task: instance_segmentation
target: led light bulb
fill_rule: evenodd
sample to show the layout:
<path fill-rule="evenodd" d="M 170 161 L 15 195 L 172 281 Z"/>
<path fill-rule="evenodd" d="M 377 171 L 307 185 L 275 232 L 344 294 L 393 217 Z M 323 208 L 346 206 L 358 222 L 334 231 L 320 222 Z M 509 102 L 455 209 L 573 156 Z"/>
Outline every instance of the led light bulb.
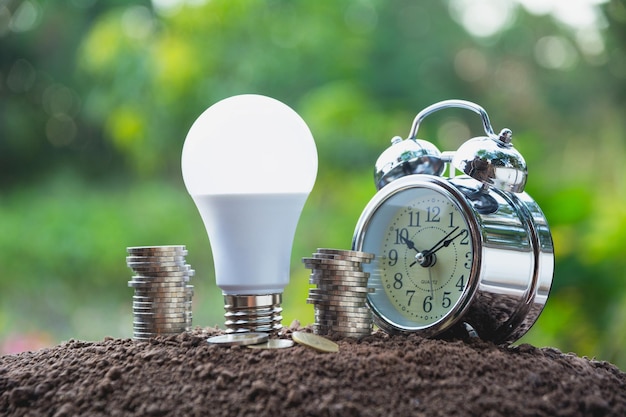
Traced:
<path fill-rule="evenodd" d="M 316 179 L 318 161 L 315 143 L 309 128 L 300 116 L 288 106 L 272 98 L 259 95 L 239 95 L 219 101 L 201 114 L 188 132 L 182 151 L 182 173 L 185 184 L 199 211 L 208 234 L 213 254 L 217 287 L 221 288 L 225 302 L 226 332 L 262 331 L 273 332 L 282 327 L 282 293 L 289 280 L 290 259 L 295 232 L 301 212 Z"/>

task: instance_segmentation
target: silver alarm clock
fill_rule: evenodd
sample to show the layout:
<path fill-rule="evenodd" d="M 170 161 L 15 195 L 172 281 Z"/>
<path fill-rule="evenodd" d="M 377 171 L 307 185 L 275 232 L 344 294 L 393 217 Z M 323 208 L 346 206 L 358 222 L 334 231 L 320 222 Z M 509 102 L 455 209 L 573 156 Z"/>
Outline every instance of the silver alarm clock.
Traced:
<path fill-rule="evenodd" d="M 511 143 L 512 133 L 508 128 L 495 135 L 485 110 L 475 103 L 459 100 L 446 100 L 425 108 L 416 116 L 407 139 L 394 138 L 390 147 L 382 153 L 375 165 L 375 183 L 378 191 L 364 209 L 357 223 L 352 242 L 352 249 L 376 254 L 375 260 L 363 268 L 371 274 L 367 286 L 374 289 L 367 299 L 375 324 L 389 333 L 415 332 L 428 337 L 470 333 L 497 343 L 511 343 L 524 335 L 537 319 L 549 295 L 554 269 L 553 243 L 546 218 L 535 201 L 523 191 L 527 176 L 526 162 Z M 480 115 L 486 135 L 468 140 L 455 152 L 440 152 L 432 143 L 416 138 L 420 123 L 431 113 L 451 107 L 467 109 Z M 442 176 L 447 164 L 451 164 L 449 177 Z M 455 169 L 464 174 L 455 177 Z"/>

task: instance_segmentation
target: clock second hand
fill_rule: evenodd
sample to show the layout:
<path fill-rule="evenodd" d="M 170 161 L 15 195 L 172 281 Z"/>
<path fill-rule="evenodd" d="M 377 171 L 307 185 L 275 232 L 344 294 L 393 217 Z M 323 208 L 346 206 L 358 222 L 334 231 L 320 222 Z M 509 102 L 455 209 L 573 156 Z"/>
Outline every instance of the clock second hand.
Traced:
<path fill-rule="evenodd" d="M 434 299 L 434 295 L 432 277 L 432 267 L 428 267 L 429 279 L 430 288 L 431 300 L 432 302 Z"/>

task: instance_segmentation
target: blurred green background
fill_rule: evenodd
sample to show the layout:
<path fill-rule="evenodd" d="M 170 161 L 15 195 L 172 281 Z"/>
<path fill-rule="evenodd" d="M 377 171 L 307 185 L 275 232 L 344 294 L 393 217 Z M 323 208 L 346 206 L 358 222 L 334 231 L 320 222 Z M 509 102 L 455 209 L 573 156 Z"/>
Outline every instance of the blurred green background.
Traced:
<path fill-rule="evenodd" d="M 279 99 L 300 113 L 315 135 L 319 156 L 319 176 L 302 215 L 292 252 L 291 281 L 284 294 L 284 324 L 298 318 L 304 325 L 313 321 L 313 307 L 305 303 L 308 272 L 299 261 L 319 247 L 349 248 L 356 220 L 375 191 L 372 179 L 373 163 L 395 134 L 405 137 L 417 112 L 436 101 L 453 98 L 471 100 L 486 108 L 496 131 L 508 126 L 529 167 L 528 193 L 540 204 L 550 223 L 556 248 L 556 267 L 552 293 L 539 321 L 522 341 L 607 360 L 626 370 L 626 79 L 626 3 L 622 0 L 450 0 L 446 1 L 378 0 L 141 0 L 0 0 L 0 349 L 6 353 L 52 345 L 69 338 L 99 340 L 105 336 L 130 337 L 132 333 L 130 270 L 125 266 L 126 246 L 186 244 L 189 262 L 195 270 L 194 325 L 224 325 L 221 291 L 215 286 L 210 245 L 198 213 L 183 184 L 180 169 L 181 148 L 188 129 L 201 111 L 222 98 L 243 93 L 259 93 Z M 483 135 L 479 117 L 468 111 L 453 109 L 431 115 L 420 128 L 419 137 L 436 143 L 442 150 L 454 150 L 468 138 Z"/>

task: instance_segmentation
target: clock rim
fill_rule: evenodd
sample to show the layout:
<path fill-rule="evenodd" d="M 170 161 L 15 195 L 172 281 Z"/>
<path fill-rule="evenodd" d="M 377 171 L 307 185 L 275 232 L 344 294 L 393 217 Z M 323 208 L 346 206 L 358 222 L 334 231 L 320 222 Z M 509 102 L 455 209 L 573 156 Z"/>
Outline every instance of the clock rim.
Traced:
<path fill-rule="evenodd" d="M 389 199 L 396 194 L 411 188 L 427 188 L 435 191 L 455 204 L 463 216 L 468 226 L 471 241 L 473 246 L 472 263 L 466 287 L 459 299 L 451 310 L 440 319 L 430 324 L 419 326 L 403 326 L 388 318 L 379 311 L 367 295 L 367 305 L 372 313 L 376 325 L 389 333 L 416 333 L 428 338 L 445 332 L 454 326 L 466 312 L 471 304 L 479 285 L 482 268 L 483 239 L 478 222 L 479 217 L 472 206 L 467 200 L 464 194 L 445 178 L 438 177 L 422 174 L 411 174 L 396 180 L 380 189 L 367 204 L 357 222 L 353 236 L 352 245 L 353 250 L 362 251 L 365 238 L 371 223 L 379 208 Z"/>

